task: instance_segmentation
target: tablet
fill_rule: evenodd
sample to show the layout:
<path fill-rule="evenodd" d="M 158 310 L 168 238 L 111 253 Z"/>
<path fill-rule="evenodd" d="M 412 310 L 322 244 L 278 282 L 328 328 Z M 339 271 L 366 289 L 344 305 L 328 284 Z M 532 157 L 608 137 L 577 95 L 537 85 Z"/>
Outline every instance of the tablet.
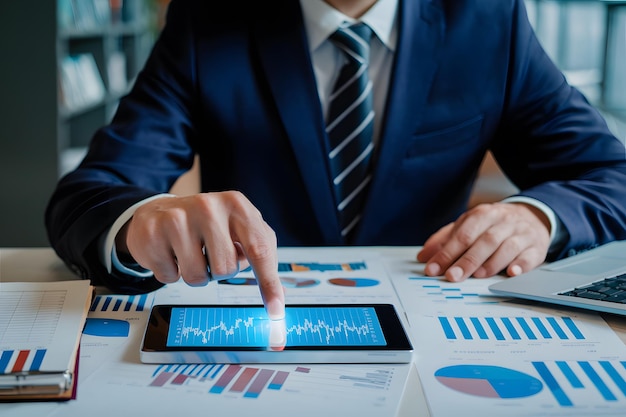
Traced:
<path fill-rule="evenodd" d="M 141 346 L 140 357 L 142 362 L 149 363 L 405 363 L 411 361 L 413 350 L 402 323 L 393 305 L 387 304 L 353 304 L 307 305 L 287 305 L 285 320 L 270 320 L 263 305 L 156 305 L 152 309 Z"/>

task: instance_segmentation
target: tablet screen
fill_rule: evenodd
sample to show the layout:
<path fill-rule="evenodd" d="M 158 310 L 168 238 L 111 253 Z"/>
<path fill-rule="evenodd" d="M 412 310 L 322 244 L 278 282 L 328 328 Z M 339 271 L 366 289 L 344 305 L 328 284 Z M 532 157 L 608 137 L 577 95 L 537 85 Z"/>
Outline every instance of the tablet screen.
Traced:
<path fill-rule="evenodd" d="M 239 347 L 267 347 L 274 321 L 270 321 L 264 307 L 230 306 L 193 307 L 177 306 L 171 309 L 170 324 L 167 336 L 166 347 L 222 347 L 226 348 Z M 287 306 L 283 327 L 286 338 L 286 346 L 383 346 L 387 343 L 375 308 L 370 306 L 326 306 L 322 307 L 302 306 Z"/>

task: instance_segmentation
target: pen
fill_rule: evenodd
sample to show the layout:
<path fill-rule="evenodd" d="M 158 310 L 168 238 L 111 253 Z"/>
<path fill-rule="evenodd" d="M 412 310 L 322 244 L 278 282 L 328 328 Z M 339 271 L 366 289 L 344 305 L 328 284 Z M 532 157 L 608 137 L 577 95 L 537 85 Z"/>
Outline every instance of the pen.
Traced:
<path fill-rule="evenodd" d="M 58 394 L 66 391 L 71 387 L 72 375 L 68 370 L 63 372 L 23 372 L 0 375 L 0 396 L 38 394 Z"/>

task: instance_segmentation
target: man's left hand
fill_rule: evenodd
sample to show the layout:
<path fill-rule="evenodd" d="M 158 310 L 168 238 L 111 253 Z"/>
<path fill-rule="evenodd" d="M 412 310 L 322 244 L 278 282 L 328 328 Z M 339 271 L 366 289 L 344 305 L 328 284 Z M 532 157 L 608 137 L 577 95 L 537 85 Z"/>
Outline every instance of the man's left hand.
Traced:
<path fill-rule="evenodd" d="M 427 240 L 417 256 L 418 262 L 426 262 L 425 273 L 429 276 L 443 275 L 448 281 L 461 281 L 471 276 L 478 278 L 490 277 L 504 270 L 510 277 L 529 271 L 544 262 L 550 245 L 550 224 L 548 218 L 538 208 L 522 203 L 492 203 L 479 205 L 467 211 L 454 222 L 442 227 Z"/>

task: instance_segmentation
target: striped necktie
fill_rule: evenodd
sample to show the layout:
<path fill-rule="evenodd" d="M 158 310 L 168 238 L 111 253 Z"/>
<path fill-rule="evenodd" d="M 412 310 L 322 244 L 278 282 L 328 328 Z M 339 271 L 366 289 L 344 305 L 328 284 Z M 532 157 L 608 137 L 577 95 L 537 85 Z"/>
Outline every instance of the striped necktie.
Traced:
<path fill-rule="evenodd" d="M 361 218 L 361 212 L 368 185 L 371 180 L 369 165 L 373 150 L 373 129 L 374 117 L 372 87 L 368 72 L 369 66 L 369 47 L 372 31 L 366 24 L 360 23 L 354 25 L 340 28 L 329 38 L 346 56 L 347 62 L 342 68 L 330 97 L 326 130 L 329 141 L 329 159 L 334 188 L 336 205 L 341 227 L 341 234 L 345 242 L 350 242 Z"/>

